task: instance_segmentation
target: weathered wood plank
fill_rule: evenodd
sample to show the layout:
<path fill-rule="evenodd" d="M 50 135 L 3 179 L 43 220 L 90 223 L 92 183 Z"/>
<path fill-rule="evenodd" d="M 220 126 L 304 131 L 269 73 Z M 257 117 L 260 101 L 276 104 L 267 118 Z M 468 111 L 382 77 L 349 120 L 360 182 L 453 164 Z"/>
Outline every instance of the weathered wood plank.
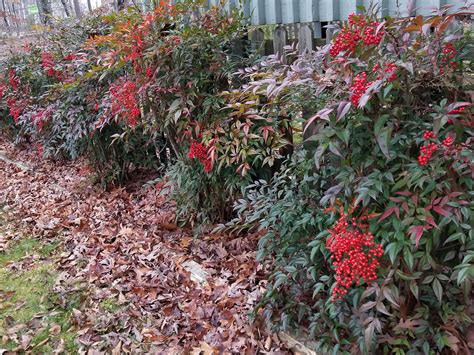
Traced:
<path fill-rule="evenodd" d="M 261 28 L 256 28 L 251 31 L 249 35 L 251 43 L 252 49 L 262 54 L 264 54 L 265 49 L 264 47 L 264 43 L 265 39 L 264 36 L 264 32 Z"/>
<path fill-rule="evenodd" d="M 397 1 L 389 1 L 388 5 L 388 12 L 390 16 L 395 17 L 406 17 L 413 16 L 414 14 L 415 7 L 409 9 L 409 5 L 414 3 L 413 1 L 409 0 L 399 0 Z"/>
<path fill-rule="evenodd" d="M 297 23 L 300 21 L 299 12 L 299 0 L 281 0 L 281 4 L 282 10 L 281 9 L 282 19 L 282 23 L 285 24 L 290 24 Z"/>
<path fill-rule="evenodd" d="M 284 48 L 287 44 L 287 39 L 288 37 L 286 29 L 282 26 L 279 26 L 275 29 L 274 33 L 274 37 L 273 41 L 274 45 L 274 53 L 280 56 L 281 57 L 283 62 L 286 62 L 286 60 Z"/>
<path fill-rule="evenodd" d="M 342 21 L 343 20 L 347 19 L 350 14 L 353 13 L 360 13 L 360 11 L 357 7 L 364 6 L 363 0 L 340 0 L 339 13 L 339 17 Z"/>
<path fill-rule="evenodd" d="M 300 16 L 300 22 L 314 22 L 319 20 L 319 1 L 317 0 L 300 0 L 299 8 Z"/>
<path fill-rule="evenodd" d="M 298 34 L 298 50 L 300 54 L 305 53 L 312 50 L 313 48 L 313 32 L 311 27 L 310 24 L 301 24 Z"/>
<path fill-rule="evenodd" d="M 442 6 L 446 4 L 446 0 L 426 0 L 422 1 L 418 1 L 417 4 L 416 15 L 428 16 L 432 15 L 434 10 L 438 9 Z"/>
<path fill-rule="evenodd" d="M 282 21 L 282 12 L 281 0 L 265 0 L 265 15 L 266 23 L 269 24 L 280 24 Z"/>
<path fill-rule="evenodd" d="M 265 0 L 251 0 L 250 5 L 250 9 L 251 23 L 254 25 L 261 25 L 266 23 L 265 12 Z"/>
<path fill-rule="evenodd" d="M 326 22 L 339 20 L 339 1 L 327 0 L 320 0 L 319 5 L 319 20 L 322 22 Z"/>

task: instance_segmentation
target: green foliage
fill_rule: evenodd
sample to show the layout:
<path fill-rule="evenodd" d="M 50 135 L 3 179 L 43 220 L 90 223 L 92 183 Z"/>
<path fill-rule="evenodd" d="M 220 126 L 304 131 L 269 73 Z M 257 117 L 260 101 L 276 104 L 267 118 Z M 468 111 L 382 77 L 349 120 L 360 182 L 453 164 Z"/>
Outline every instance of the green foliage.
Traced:
<path fill-rule="evenodd" d="M 271 57 L 261 68 L 249 70 L 253 90 L 265 96 L 266 109 L 257 111 L 264 118 L 274 115 L 268 107 L 277 108 L 280 113 L 299 112 L 305 123 L 303 159 L 298 155 L 272 179 L 251 185 L 244 198 L 234 207 L 239 216 L 228 228 L 257 228 L 263 232 L 258 256 L 272 271 L 266 295 L 261 303 L 262 314 L 277 327 L 305 327 L 319 343 L 321 352 L 350 352 L 354 345 L 364 353 L 428 353 L 462 349 L 466 327 L 471 323 L 466 307 L 471 291 L 473 276 L 472 251 L 474 247 L 473 216 L 473 134 L 467 81 L 462 78 L 472 74 L 464 62 L 468 40 L 461 25 L 456 33 L 445 32 L 455 17 L 439 16 L 428 19 L 418 18 L 396 21 L 388 18 L 382 25 L 370 17 L 355 16 L 343 31 L 354 37 L 354 42 L 341 42 L 337 35 L 332 46 L 299 57 L 290 67 Z M 350 215 L 356 224 L 367 220 L 367 229 L 384 248 L 385 254 L 380 261 L 377 283 L 351 285 L 347 295 L 341 300 L 331 302 L 331 295 L 337 283 L 335 265 L 326 246 L 331 236 L 329 232 L 341 211 Z M 364 29 L 377 26 L 384 34 L 375 43 L 361 44 L 365 35 L 354 36 L 361 22 Z"/>

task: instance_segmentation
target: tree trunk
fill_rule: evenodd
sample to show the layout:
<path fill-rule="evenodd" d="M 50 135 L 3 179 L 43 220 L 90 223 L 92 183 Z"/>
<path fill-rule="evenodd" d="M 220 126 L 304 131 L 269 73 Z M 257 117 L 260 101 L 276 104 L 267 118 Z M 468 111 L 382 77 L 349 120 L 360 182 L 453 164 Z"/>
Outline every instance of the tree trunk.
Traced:
<path fill-rule="evenodd" d="M 126 0 L 117 0 L 117 10 L 120 11 L 125 9 L 126 5 Z"/>
<path fill-rule="evenodd" d="M 52 21 L 52 10 L 50 2 L 47 0 L 37 0 L 37 4 L 39 11 L 41 23 L 46 25 L 51 23 Z"/>
<path fill-rule="evenodd" d="M 74 7 L 75 13 L 77 18 L 81 18 L 82 16 L 82 11 L 80 5 L 79 0 L 73 0 Z"/>
<path fill-rule="evenodd" d="M 5 4 L 5 0 L 2 0 L 1 2 L 1 6 L 0 11 L 1 11 L 4 22 L 7 29 L 8 31 L 10 26 L 7 17 L 7 13 Z"/>
<path fill-rule="evenodd" d="M 92 12 L 92 9 L 91 0 L 87 0 L 87 3 L 89 12 Z"/>
<path fill-rule="evenodd" d="M 63 6 L 66 16 L 69 17 L 71 16 L 71 11 L 70 4 L 68 0 L 61 0 L 61 2 Z"/>

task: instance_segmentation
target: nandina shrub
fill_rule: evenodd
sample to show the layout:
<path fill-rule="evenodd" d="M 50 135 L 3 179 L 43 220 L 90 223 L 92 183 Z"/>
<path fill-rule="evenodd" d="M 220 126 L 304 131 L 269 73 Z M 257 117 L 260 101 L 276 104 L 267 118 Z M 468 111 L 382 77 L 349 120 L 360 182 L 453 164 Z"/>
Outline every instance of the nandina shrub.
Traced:
<path fill-rule="evenodd" d="M 291 66 L 281 65 L 269 71 L 256 70 L 253 86 L 256 92 L 266 93 L 266 105 L 279 106 L 281 113 L 290 109 L 303 115 L 295 118 L 304 122 L 304 146 L 311 151 L 302 162 L 315 162 L 310 168 L 296 158 L 271 180 L 251 186 L 246 199 L 235 206 L 239 216 L 231 225 L 249 228 L 257 226 L 263 233 L 258 257 L 273 270 L 266 294 L 256 315 L 263 313 L 275 327 L 305 328 L 318 343 L 318 347 L 322 352 L 419 353 L 469 351 L 465 342 L 466 327 L 472 322 L 467 307 L 474 275 L 473 188 L 472 178 L 474 171 L 472 109 L 466 77 L 472 75 L 467 59 L 469 36 L 462 21 L 464 13 L 449 15 L 444 14 L 430 18 L 388 19 L 381 21 L 372 16 L 351 15 L 331 44 L 316 52 L 301 56 Z"/>

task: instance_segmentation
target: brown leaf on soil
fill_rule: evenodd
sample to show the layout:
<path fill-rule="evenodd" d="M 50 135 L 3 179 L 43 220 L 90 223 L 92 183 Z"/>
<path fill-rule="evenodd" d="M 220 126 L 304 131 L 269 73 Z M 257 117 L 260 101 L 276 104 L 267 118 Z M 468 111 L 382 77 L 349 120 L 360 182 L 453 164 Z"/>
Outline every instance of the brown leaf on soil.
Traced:
<path fill-rule="evenodd" d="M 67 305 L 78 292 L 81 296 L 81 306 L 72 311 L 71 323 L 76 334 L 80 352 L 93 354 L 102 353 L 189 353 L 198 348 L 203 353 L 235 353 L 282 352 L 281 343 L 267 332 L 262 321 L 251 324 L 249 315 L 262 293 L 265 282 L 265 269 L 254 260 L 259 233 L 238 238 L 217 234 L 204 234 L 195 239 L 188 230 L 178 228 L 175 223 L 175 203 L 168 200 L 155 189 L 147 185 L 103 191 L 90 185 L 90 179 L 78 173 L 87 167 L 87 161 L 55 162 L 38 159 L 33 152 L 20 151 L 0 138 L 0 149 L 6 150 L 11 159 L 33 167 L 25 172 L 17 166 L 0 161 L 0 203 L 10 224 L 20 231 L 45 239 L 60 235 L 61 251 L 57 264 L 60 274 L 55 286 L 59 304 Z M 194 261 L 207 273 L 204 282 L 195 283 L 183 266 L 185 261 Z M 60 326 L 54 326 L 50 334 L 61 334 Z M 25 260 L 15 266 L 27 268 L 29 260 Z"/>

